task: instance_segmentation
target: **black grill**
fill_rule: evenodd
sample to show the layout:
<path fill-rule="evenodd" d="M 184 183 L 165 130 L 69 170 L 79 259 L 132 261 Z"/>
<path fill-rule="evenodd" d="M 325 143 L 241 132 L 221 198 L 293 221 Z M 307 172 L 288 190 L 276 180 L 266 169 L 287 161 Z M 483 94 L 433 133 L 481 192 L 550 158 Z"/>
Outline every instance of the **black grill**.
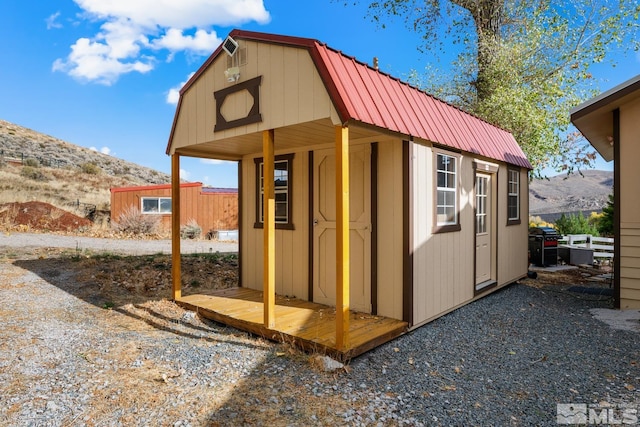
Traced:
<path fill-rule="evenodd" d="M 555 229 L 548 227 L 531 227 L 529 230 L 529 250 L 530 262 L 541 267 L 557 265 L 558 253 L 558 243 L 559 235 Z"/>

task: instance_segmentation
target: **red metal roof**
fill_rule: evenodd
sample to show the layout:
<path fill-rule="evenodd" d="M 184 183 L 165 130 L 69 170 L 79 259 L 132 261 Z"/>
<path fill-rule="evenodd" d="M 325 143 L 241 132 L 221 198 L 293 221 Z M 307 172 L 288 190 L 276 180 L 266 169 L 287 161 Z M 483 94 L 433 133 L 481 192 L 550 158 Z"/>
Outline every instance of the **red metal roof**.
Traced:
<path fill-rule="evenodd" d="M 233 38 L 280 44 L 307 48 L 324 82 L 326 88 L 343 123 L 355 121 L 390 130 L 411 137 L 416 137 L 446 146 L 531 169 L 531 165 L 511 134 L 455 107 L 370 66 L 325 45 L 317 40 L 238 30 L 234 30 L 229 34 Z M 181 91 L 182 95 L 221 51 L 219 47 Z"/>
<path fill-rule="evenodd" d="M 319 53 L 313 56 L 321 60 L 316 63 L 322 77 L 334 85 L 338 99 L 337 109 L 344 123 L 353 120 L 387 129 L 410 136 L 420 138 L 450 147 L 531 169 L 531 165 L 511 134 L 397 79 L 370 66 L 316 41 L 313 48 Z"/>

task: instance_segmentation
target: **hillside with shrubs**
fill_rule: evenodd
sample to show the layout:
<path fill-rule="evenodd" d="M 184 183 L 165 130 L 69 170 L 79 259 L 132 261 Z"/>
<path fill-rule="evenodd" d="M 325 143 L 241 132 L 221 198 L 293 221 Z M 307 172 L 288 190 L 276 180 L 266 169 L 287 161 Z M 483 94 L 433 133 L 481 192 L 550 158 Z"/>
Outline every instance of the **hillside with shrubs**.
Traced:
<path fill-rule="evenodd" d="M 87 209 L 93 206 L 98 214 L 97 224 L 106 222 L 110 207 L 110 188 L 132 186 L 171 183 L 170 175 L 58 139 L 0 119 L 0 206 L 11 204 L 38 201 L 83 217 L 87 214 Z M 9 221 L 5 215 L 5 222 Z"/>

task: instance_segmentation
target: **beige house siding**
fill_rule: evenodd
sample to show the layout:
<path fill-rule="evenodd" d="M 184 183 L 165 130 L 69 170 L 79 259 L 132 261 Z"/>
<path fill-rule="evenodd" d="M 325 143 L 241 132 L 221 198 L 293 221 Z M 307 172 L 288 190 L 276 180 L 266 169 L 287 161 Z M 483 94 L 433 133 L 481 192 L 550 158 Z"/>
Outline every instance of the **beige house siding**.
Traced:
<path fill-rule="evenodd" d="M 475 181 L 474 162 L 484 163 L 466 154 L 459 154 L 460 232 L 433 233 L 435 201 L 433 161 L 434 149 L 427 144 L 411 143 L 414 194 L 413 213 L 414 217 L 413 294 L 413 325 L 418 326 L 487 293 L 474 296 L 475 249 L 474 185 Z M 398 319 L 403 317 L 403 226 L 406 219 L 403 215 L 403 146 L 401 140 L 387 138 L 378 143 L 377 184 L 378 249 L 377 264 L 377 314 Z M 276 230 L 276 290 L 278 294 L 309 299 L 309 259 L 309 151 L 294 152 L 292 185 L 293 191 L 293 219 L 295 230 Z M 492 244 L 497 267 L 492 273 L 499 287 L 520 279 L 527 272 L 528 179 L 526 170 L 521 170 L 521 224 L 507 226 L 507 165 L 500 163 L 498 172 L 492 175 L 496 237 Z M 256 181 L 254 160 L 259 154 L 244 157 L 242 163 L 243 201 L 244 211 L 242 229 L 242 286 L 258 290 L 262 289 L 263 229 L 254 228 L 256 205 Z M 331 148 L 331 143 L 309 148 L 313 150 Z M 454 155 L 458 153 L 439 150 Z"/>
<path fill-rule="evenodd" d="M 475 252 L 475 194 L 474 185 L 475 181 L 474 162 L 484 164 L 483 160 L 477 160 L 465 153 L 461 154 L 458 171 L 460 218 L 461 231 L 433 234 L 435 201 L 433 160 L 434 150 L 427 145 L 413 144 L 412 149 L 414 202 L 413 207 L 414 224 L 413 285 L 413 324 L 418 326 L 474 299 L 482 297 L 486 292 L 474 297 Z M 495 261 L 490 274 L 497 282 L 497 288 L 511 283 L 523 277 L 527 270 L 528 181 L 527 170 L 521 170 L 520 180 L 521 224 L 507 226 L 507 164 L 499 164 L 498 172 L 492 175 L 492 187 L 494 228 L 492 243 L 492 257 Z M 456 155 L 456 153 L 438 149 L 437 151 Z"/>
<path fill-rule="evenodd" d="M 403 215 L 403 151 L 402 142 L 398 140 L 380 142 L 378 146 L 378 226 L 377 230 L 378 234 L 377 285 L 378 292 L 377 305 L 378 309 L 377 314 L 397 319 L 402 319 L 403 300 L 403 224 L 406 220 Z"/>
<path fill-rule="evenodd" d="M 211 119 L 216 117 L 216 104 L 213 94 L 217 91 L 234 85 L 226 80 L 224 72 L 227 68 L 227 55 L 220 55 L 200 76 L 183 96 L 179 115 L 176 122 L 172 145 L 172 150 L 177 150 L 181 148 L 282 127 L 325 119 L 329 119 L 334 123 L 340 123 L 331 100 L 307 50 L 298 48 L 240 40 L 240 49 L 246 49 L 246 64 L 239 66 L 242 82 L 262 75 L 262 82 L 260 88 L 260 110 L 263 121 L 216 132 L 214 132 Z M 223 114 L 228 121 L 246 116 L 253 103 L 253 99 L 246 90 L 228 96 L 222 107 Z M 260 151 L 260 140 L 254 138 L 253 145 L 247 145 L 247 153 Z"/>
<path fill-rule="evenodd" d="M 412 144 L 411 160 L 413 169 L 414 225 L 413 283 L 413 325 L 419 325 L 473 298 L 474 290 L 474 213 L 472 201 L 474 178 L 471 158 L 461 155 L 459 165 L 458 174 L 460 217 L 461 231 L 433 234 L 434 210 L 434 190 L 433 151 L 428 145 Z"/>
<path fill-rule="evenodd" d="M 498 230 L 497 234 L 498 264 L 498 286 L 510 283 L 522 278 L 528 267 L 528 216 L 529 210 L 528 171 L 522 168 L 520 172 L 520 225 L 507 225 L 507 206 L 508 176 L 506 167 L 503 167 L 498 174 Z"/>
<path fill-rule="evenodd" d="M 638 197 L 638 176 L 637 161 L 640 157 L 640 134 L 638 126 L 638 117 L 640 117 L 640 98 L 620 107 L 620 148 L 619 164 L 615 166 L 620 169 L 620 181 L 619 185 L 620 197 L 617 201 L 620 211 L 620 239 L 621 251 L 619 264 L 620 272 L 620 308 L 625 309 L 640 308 L 640 197 Z"/>
<path fill-rule="evenodd" d="M 303 299 L 308 299 L 309 269 L 309 249 L 308 245 L 309 225 L 308 158 L 308 152 L 296 152 L 293 159 L 292 196 L 293 205 L 292 214 L 294 230 L 277 229 L 275 233 L 276 249 L 275 255 L 276 269 L 276 293 L 280 295 L 294 296 Z M 243 201 L 242 234 L 242 286 L 258 290 L 263 290 L 263 228 L 253 228 L 256 221 L 256 174 L 254 158 L 260 156 L 246 156 L 242 162 Z"/>

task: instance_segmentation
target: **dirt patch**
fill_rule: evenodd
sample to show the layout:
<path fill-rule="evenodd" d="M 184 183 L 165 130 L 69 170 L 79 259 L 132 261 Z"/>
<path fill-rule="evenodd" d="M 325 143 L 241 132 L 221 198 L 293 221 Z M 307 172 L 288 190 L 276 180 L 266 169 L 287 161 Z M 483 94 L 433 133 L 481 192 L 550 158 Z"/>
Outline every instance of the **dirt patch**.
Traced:
<path fill-rule="evenodd" d="M 32 201 L 33 202 L 15 203 L 8 203 L 0 205 L 0 223 L 6 228 L 16 228 L 21 231 L 34 230 L 60 232 L 67 232 L 90 228 L 93 224 L 90 220 L 78 216 L 47 203 Z"/>
<path fill-rule="evenodd" d="M 613 282 L 611 278 L 612 270 L 610 266 L 593 267 L 589 266 L 580 266 L 576 268 L 556 271 L 546 271 L 542 270 L 534 271 L 535 278 L 529 277 L 520 281 L 520 283 L 533 287 L 561 291 L 570 291 L 577 288 L 593 290 L 594 294 L 606 296 L 610 294 L 604 291 L 611 291 L 613 287 Z"/>
<path fill-rule="evenodd" d="M 3 255 L 8 258 L 14 258 L 11 263 L 36 273 L 62 289 L 98 306 L 105 308 L 115 308 L 147 301 L 167 299 L 171 297 L 172 281 L 171 273 L 172 269 L 171 255 L 159 254 L 136 256 L 127 256 L 108 253 L 94 254 L 86 251 L 79 253 L 70 249 L 42 248 L 28 254 L 14 249 Z M 181 278 L 183 294 L 201 293 L 238 286 L 238 263 L 236 254 L 209 253 L 183 255 L 181 259 Z"/>

